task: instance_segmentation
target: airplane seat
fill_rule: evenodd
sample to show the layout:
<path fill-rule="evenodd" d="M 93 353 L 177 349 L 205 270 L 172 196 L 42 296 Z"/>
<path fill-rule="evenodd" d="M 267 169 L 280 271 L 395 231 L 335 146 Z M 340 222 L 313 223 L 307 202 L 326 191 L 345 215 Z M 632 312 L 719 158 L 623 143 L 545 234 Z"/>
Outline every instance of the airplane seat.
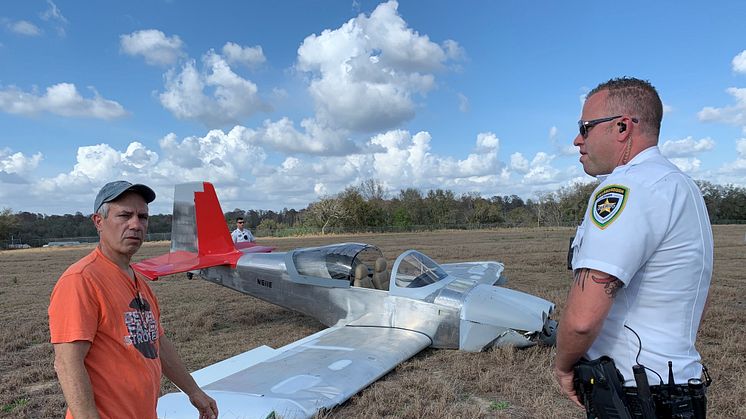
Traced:
<path fill-rule="evenodd" d="M 363 263 L 359 263 L 356 267 L 354 273 L 354 277 L 353 286 L 357 287 L 370 288 L 374 288 L 373 284 L 370 277 L 370 271 L 368 267 Z"/>
<path fill-rule="evenodd" d="M 390 279 L 390 275 L 387 269 L 387 262 L 385 258 L 379 257 L 375 262 L 374 268 L 374 272 L 372 276 L 372 282 L 376 289 L 388 291 Z"/>

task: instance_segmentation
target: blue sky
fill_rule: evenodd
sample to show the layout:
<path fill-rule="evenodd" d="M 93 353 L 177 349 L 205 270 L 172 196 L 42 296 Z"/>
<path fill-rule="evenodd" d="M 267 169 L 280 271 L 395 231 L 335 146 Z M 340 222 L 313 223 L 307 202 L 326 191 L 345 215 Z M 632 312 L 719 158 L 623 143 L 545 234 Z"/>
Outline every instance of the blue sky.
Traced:
<path fill-rule="evenodd" d="M 458 193 L 477 192 L 484 196 L 514 195 L 530 199 L 589 178 L 583 173 L 573 143 L 584 94 L 602 80 L 627 75 L 650 80 L 658 89 L 666 108 L 659 146 L 665 154 L 695 179 L 746 186 L 746 55 L 745 2 L 724 0 L 715 8 L 703 2 L 666 1 L 613 3 L 593 1 L 564 2 L 350 1 L 134 1 L 8 0 L 0 5 L 0 208 L 54 214 L 90 212 L 95 192 L 107 181 L 122 179 L 149 184 L 159 195 L 150 212 L 170 213 L 174 183 L 207 179 L 215 184 L 225 210 L 298 208 L 371 178 L 382 182 L 392 197 L 404 188 L 448 188 Z"/>

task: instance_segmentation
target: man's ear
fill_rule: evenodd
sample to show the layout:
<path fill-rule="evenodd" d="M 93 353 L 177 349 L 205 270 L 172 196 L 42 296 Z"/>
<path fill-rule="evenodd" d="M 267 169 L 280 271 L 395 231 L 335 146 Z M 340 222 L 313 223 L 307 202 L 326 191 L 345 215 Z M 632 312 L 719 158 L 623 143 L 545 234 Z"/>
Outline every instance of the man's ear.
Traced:
<path fill-rule="evenodd" d="M 617 141 L 622 143 L 626 142 L 631 139 L 632 133 L 632 126 L 635 124 L 632 124 L 633 120 L 625 116 L 626 117 L 621 118 L 623 119 L 615 124 L 618 126 Z"/>
<path fill-rule="evenodd" d="M 103 222 L 103 218 L 100 213 L 96 213 L 92 214 L 91 218 L 97 231 L 100 232 L 101 228 L 101 223 Z"/>

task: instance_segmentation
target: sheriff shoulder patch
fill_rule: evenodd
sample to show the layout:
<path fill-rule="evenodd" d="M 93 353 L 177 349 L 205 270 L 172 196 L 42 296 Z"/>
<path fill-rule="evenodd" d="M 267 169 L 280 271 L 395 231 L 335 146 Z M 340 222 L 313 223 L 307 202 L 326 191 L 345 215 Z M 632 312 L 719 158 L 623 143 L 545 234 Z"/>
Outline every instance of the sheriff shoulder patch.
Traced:
<path fill-rule="evenodd" d="M 605 229 L 619 216 L 624 208 L 629 192 L 627 187 L 620 185 L 608 185 L 595 194 L 593 204 L 591 211 L 591 217 L 595 225 L 601 229 Z"/>

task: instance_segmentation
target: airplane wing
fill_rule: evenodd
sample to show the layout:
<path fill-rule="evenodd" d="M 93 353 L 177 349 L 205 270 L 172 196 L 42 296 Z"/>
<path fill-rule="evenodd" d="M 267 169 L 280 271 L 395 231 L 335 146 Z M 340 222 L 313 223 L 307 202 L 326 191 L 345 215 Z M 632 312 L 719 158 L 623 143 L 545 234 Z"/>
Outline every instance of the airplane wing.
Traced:
<path fill-rule="evenodd" d="M 504 267 L 502 263 L 491 261 L 482 261 L 480 262 L 468 262 L 456 263 L 440 264 L 441 268 L 447 273 L 452 276 L 464 279 L 471 279 L 483 284 L 492 285 L 505 285 L 506 279 L 502 274 Z"/>
<path fill-rule="evenodd" d="M 217 401 L 221 418 L 266 418 L 273 414 L 284 419 L 312 417 L 318 410 L 331 408 L 343 402 L 384 375 L 396 366 L 431 345 L 432 341 L 427 335 L 410 330 L 381 327 L 365 327 L 343 326 L 332 327 L 276 350 L 263 346 L 195 372 L 193 376 L 202 389 Z M 196 412 L 184 393 L 171 393 L 160 397 L 158 404 L 158 418 L 165 419 L 194 418 Z"/>

